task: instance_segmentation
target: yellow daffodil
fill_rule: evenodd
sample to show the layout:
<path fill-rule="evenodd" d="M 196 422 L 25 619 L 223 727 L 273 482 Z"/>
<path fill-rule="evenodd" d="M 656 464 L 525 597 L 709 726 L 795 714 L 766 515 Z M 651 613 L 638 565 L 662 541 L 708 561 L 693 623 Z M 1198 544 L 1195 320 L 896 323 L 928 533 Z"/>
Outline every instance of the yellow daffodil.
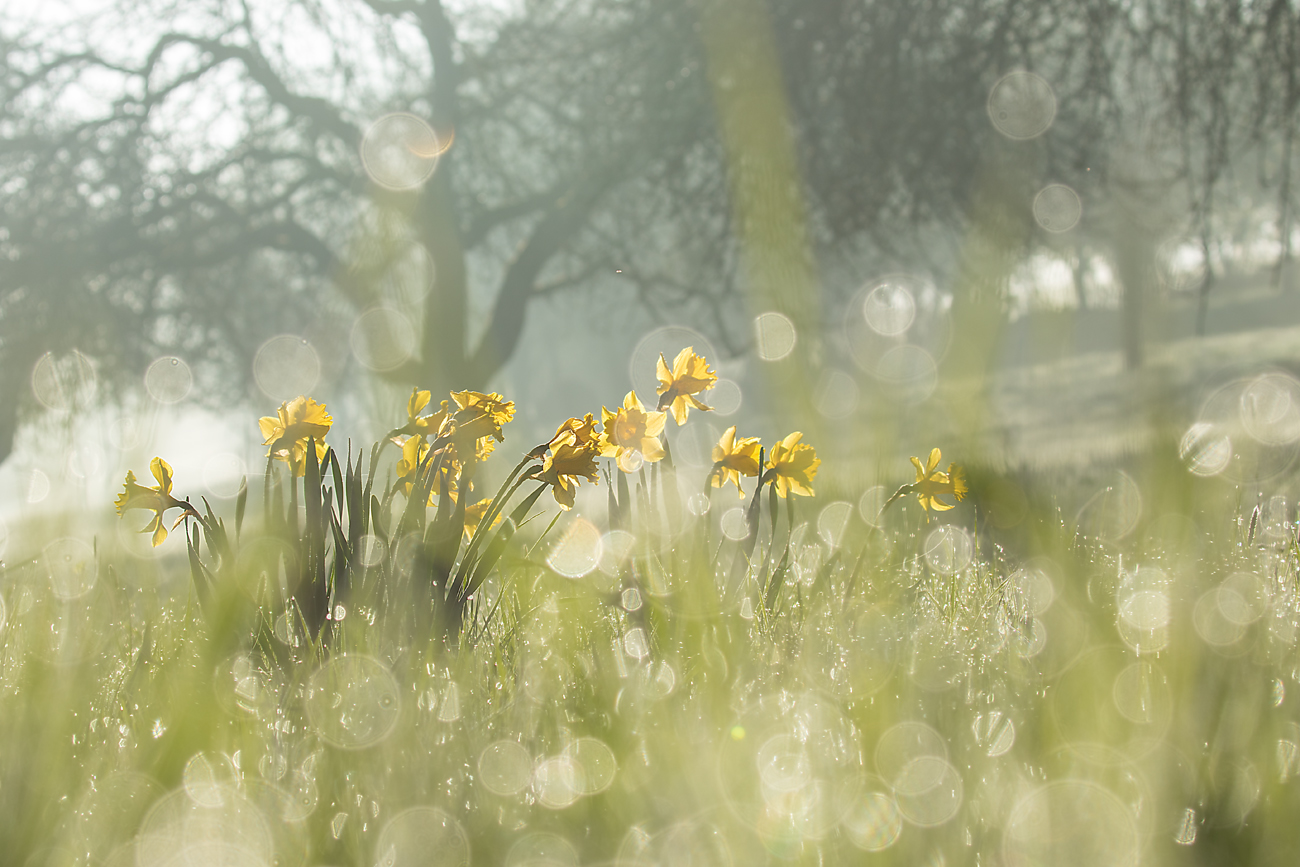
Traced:
<path fill-rule="evenodd" d="M 670 410 L 677 425 L 685 424 L 691 407 L 704 411 L 711 411 L 709 407 L 693 396 L 713 387 L 718 378 L 716 373 L 708 367 L 707 360 L 693 352 L 693 347 L 685 347 L 676 357 L 670 371 L 662 352 L 657 362 L 658 396 L 657 411 Z"/>
<path fill-rule="evenodd" d="M 300 396 L 292 401 L 281 403 L 276 416 L 264 417 L 259 420 L 259 426 L 268 448 L 267 455 L 289 464 L 295 476 L 301 476 L 305 474 L 307 442 L 314 439 L 317 462 L 323 460 L 328 450 L 323 440 L 332 425 L 332 421 L 323 404 L 317 404 L 312 398 Z"/>
<path fill-rule="evenodd" d="M 575 445 L 580 446 L 593 444 L 598 447 L 600 443 L 600 436 L 596 430 L 597 424 L 592 413 L 588 413 L 582 418 L 570 418 L 560 425 L 551 440 L 536 447 L 530 452 L 530 456 L 539 460 L 544 458 L 547 452 L 562 442 L 570 442 Z"/>
<path fill-rule="evenodd" d="M 821 462 L 812 447 L 801 443 L 802 432 L 793 432 L 772 448 L 767 466 L 768 470 L 765 479 L 770 476 L 779 495 L 783 498 L 792 492 L 804 496 L 813 496 L 812 481 Z"/>
<path fill-rule="evenodd" d="M 491 506 L 492 498 L 485 498 L 473 504 L 466 506 L 464 518 L 464 534 L 467 539 L 474 535 L 483 517 Z M 502 522 L 503 518 L 499 513 L 493 522 L 493 528 Z"/>
<path fill-rule="evenodd" d="M 602 419 L 603 431 L 600 438 L 600 455 L 615 457 L 619 468 L 625 472 L 634 472 L 638 465 L 637 456 L 647 462 L 661 461 L 665 453 L 658 438 L 666 422 L 666 414 L 662 412 L 647 412 L 633 390 L 626 395 L 621 407 L 615 413 L 602 406 Z"/>
<path fill-rule="evenodd" d="M 552 446 L 551 453 L 546 457 L 541 471 L 537 476 L 538 480 L 551 484 L 554 496 L 563 509 L 567 510 L 573 507 L 580 479 L 585 478 L 594 483 L 598 483 L 598 470 L 596 460 L 600 447 L 594 442 L 578 443 L 576 434 L 570 432 L 564 439 Z"/>
<path fill-rule="evenodd" d="M 423 436 L 409 436 L 399 440 L 403 452 L 395 467 L 395 472 L 402 486 L 403 493 L 409 497 L 413 486 L 419 477 L 419 469 L 422 463 L 426 463 L 431 447 Z M 444 456 L 438 469 L 439 477 L 432 485 L 429 494 L 429 505 L 434 505 L 444 480 L 450 497 L 454 503 L 459 495 L 457 481 L 461 471 L 461 465 L 452 456 Z M 435 455 L 432 461 L 439 460 Z"/>
<path fill-rule="evenodd" d="M 431 399 L 431 391 L 414 388 L 407 404 L 408 422 L 402 427 L 390 433 L 390 437 L 396 442 L 399 436 L 438 436 L 450 414 L 448 402 L 442 401 L 439 411 L 427 416 L 420 416 L 420 412 L 427 407 Z"/>
<path fill-rule="evenodd" d="M 155 548 L 167 538 L 168 530 L 163 524 L 164 512 L 172 508 L 179 508 L 184 511 L 173 525 L 172 530 L 187 516 L 199 517 L 198 513 L 187 502 L 179 500 L 172 496 L 172 467 L 159 457 L 154 457 L 150 464 L 151 472 L 159 484 L 153 488 L 138 484 L 132 471 L 128 470 L 125 480 L 123 492 L 114 500 L 117 513 L 121 518 L 126 511 L 140 509 L 155 512 L 154 517 L 141 532 L 152 532 L 152 543 Z"/>
<path fill-rule="evenodd" d="M 740 482 L 741 476 L 757 477 L 760 471 L 759 458 L 761 447 L 759 439 L 755 437 L 736 439 L 736 427 L 732 426 L 724 432 L 718 443 L 712 448 L 713 470 L 711 477 L 713 486 L 720 488 L 729 480 L 736 485 L 740 498 L 745 497 Z"/>
<path fill-rule="evenodd" d="M 916 479 L 907 492 L 915 493 L 922 507 L 927 511 L 944 511 L 955 508 L 955 504 L 947 503 L 937 498 L 941 494 L 951 495 L 958 502 L 964 499 L 968 489 L 961 466 L 950 464 L 947 474 L 937 470 L 942 456 L 940 449 L 936 447 L 932 451 L 924 468 L 918 457 L 909 458 L 916 469 Z"/>
<path fill-rule="evenodd" d="M 464 442 L 490 436 L 498 442 L 503 441 L 502 425 L 512 420 L 515 413 L 514 403 L 503 401 L 501 395 L 496 393 L 486 394 L 472 391 L 450 392 L 458 408 L 451 418 L 456 428 L 450 435 L 457 441 Z"/>

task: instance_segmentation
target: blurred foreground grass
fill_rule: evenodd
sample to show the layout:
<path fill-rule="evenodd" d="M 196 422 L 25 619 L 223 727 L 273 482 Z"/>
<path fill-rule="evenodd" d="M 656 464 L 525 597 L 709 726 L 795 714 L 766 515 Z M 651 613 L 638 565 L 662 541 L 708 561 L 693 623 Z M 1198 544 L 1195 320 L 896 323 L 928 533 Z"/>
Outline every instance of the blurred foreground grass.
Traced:
<path fill-rule="evenodd" d="M 1053 493 L 1013 485 L 1022 517 L 1010 531 L 988 517 L 1004 507 L 1009 480 L 975 472 L 968 502 L 931 517 L 909 495 L 881 513 L 887 489 L 838 490 L 835 467 L 820 475 L 817 498 L 777 497 L 770 477 L 739 501 L 638 439 L 601 486 L 606 510 L 559 512 L 542 493 L 564 500 L 562 448 L 575 486 L 601 448 L 574 424 L 531 452 L 498 495 L 501 515 L 463 533 L 471 478 L 490 437 L 456 438 L 501 405 L 466 397 L 433 422 L 415 394 L 397 448 L 351 456 L 314 448 L 322 433 L 288 437 L 293 418 L 265 435 L 289 472 L 269 462 L 265 486 L 222 516 L 200 507 L 162 548 L 109 546 L 112 528 L 52 527 L 46 539 L 13 539 L 41 554 L 4 570 L 0 714 L 0 833 L 7 863 L 39 865 L 576 865 L 925 864 L 1086 865 L 1287 863 L 1300 848 L 1295 774 L 1300 767 L 1300 728 L 1294 711 L 1299 613 L 1295 519 L 1282 497 L 1242 504 L 1240 487 L 1187 473 L 1170 441 L 1075 511 L 1062 511 Z"/>

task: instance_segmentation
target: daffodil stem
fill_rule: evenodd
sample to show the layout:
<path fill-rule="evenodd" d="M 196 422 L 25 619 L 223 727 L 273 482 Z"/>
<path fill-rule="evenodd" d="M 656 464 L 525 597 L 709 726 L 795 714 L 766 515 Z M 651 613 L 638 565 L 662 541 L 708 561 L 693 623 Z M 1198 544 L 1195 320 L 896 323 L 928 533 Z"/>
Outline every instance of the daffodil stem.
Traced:
<path fill-rule="evenodd" d="M 526 467 L 537 462 L 536 458 L 530 453 L 514 468 L 493 498 L 475 530 L 453 580 L 452 587 L 464 587 L 465 575 L 472 564 L 485 537 L 511 497 L 528 477 L 520 475 Z"/>

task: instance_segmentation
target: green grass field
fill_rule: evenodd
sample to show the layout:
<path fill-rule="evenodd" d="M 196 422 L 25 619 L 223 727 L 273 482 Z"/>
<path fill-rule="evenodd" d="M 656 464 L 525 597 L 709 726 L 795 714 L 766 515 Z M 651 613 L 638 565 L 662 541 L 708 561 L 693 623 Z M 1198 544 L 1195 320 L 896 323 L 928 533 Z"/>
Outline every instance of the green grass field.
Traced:
<path fill-rule="evenodd" d="M 116 526 L 29 526 L 8 547 L 40 554 L 6 564 L 0 687 L 0 831 L 5 863 L 40 865 L 616 865 L 896 864 L 1087 865 L 1289 863 L 1300 845 L 1294 775 L 1300 768 L 1300 726 L 1294 714 L 1300 608 L 1295 517 L 1283 498 L 1248 499 L 1245 486 L 1206 474 L 1206 448 L 1166 442 L 1074 512 L 1050 492 L 977 471 L 962 492 L 957 469 L 893 467 L 913 488 L 882 510 L 888 489 L 843 490 L 841 468 L 810 465 L 812 443 L 730 443 L 715 468 L 734 468 L 746 496 L 654 453 L 664 417 L 627 406 L 599 421 L 578 419 L 524 457 L 499 397 L 464 392 L 439 412 L 417 393 L 396 439 L 352 455 L 316 447 L 329 427 L 322 407 L 295 402 L 264 423 L 269 470 L 222 513 L 185 498 L 185 480 L 156 469 L 156 487 L 129 478 L 119 504 L 132 531 L 146 510 L 158 515 L 136 545 L 120 546 Z M 588 506 L 596 479 L 604 509 L 561 509 L 580 486 Z M 469 487 L 483 462 L 504 482 L 497 492 Z M 1268 484 L 1283 493 L 1295 478 L 1283 472 Z"/>

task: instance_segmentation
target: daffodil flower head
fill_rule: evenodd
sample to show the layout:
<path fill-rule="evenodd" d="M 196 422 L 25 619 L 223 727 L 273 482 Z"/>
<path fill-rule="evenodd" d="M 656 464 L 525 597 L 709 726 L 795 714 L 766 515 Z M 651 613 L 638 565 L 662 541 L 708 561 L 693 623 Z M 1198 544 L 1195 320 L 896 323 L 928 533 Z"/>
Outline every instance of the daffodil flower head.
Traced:
<path fill-rule="evenodd" d="M 613 412 L 602 406 L 602 421 L 603 431 L 600 438 L 600 455 L 614 458 L 623 472 L 634 472 L 639 466 L 638 457 L 647 462 L 661 461 L 665 453 L 658 438 L 666 424 L 666 413 L 656 411 L 647 412 L 633 390 L 625 396 L 622 406 Z"/>
<path fill-rule="evenodd" d="M 725 430 L 717 445 L 712 448 L 712 457 L 714 466 L 711 478 L 713 487 L 722 488 L 728 480 L 733 482 L 737 488 L 739 496 L 743 499 L 744 493 L 740 482 L 741 476 L 757 477 L 760 471 L 759 460 L 761 445 L 757 437 L 736 439 L 736 425 Z"/>
<path fill-rule="evenodd" d="M 576 434 L 570 432 L 564 439 L 553 443 L 550 453 L 546 457 L 542 468 L 537 476 L 538 480 L 551 484 L 555 500 L 565 510 L 573 508 L 577 488 L 581 479 L 586 479 L 595 484 L 599 479 L 596 459 L 600 452 L 598 444 L 593 441 L 581 442 Z"/>
<path fill-rule="evenodd" d="M 807 496 L 814 496 L 812 482 L 821 463 L 812 446 L 801 443 L 802 433 L 795 431 L 772 447 L 768 462 L 768 473 L 764 476 L 770 475 L 779 496 L 785 498 L 791 493 Z"/>
<path fill-rule="evenodd" d="M 399 431 L 406 435 L 429 436 L 437 437 L 450 414 L 448 402 L 443 400 L 438 411 L 426 416 L 420 416 L 420 412 L 427 407 L 431 399 L 431 391 L 414 388 L 407 404 L 408 423 Z"/>
<path fill-rule="evenodd" d="M 329 448 L 322 442 L 332 425 L 332 421 L 323 404 L 317 404 L 312 398 L 300 396 L 292 401 L 282 403 L 275 416 L 262 417 L 259 421 L 259 427 L 268 447 L 267 456 L 289 463 L 295 477 L 305 474 L 307 443 L 314 440 L 316 461 L 323 460 Z"/>
<path fill-rule="evenodd" d="M 512 420 L 515 413 L 514 403 L 503 400 L 501 395 L 496 393 L 486 394 L 472 391 L 450 392 L 458 408 L 451 418 L 454 428 L 448 435 L 458 442 L 476 441 L 489 436 L 499 442 L 503 441 L 502 425 Z"/>
<path fill-rule="evenodd" d="M 950 464 L 947 474 L 938 470 L 942 452 L 936 447 L 931 452 L 924 467 L 919 458 L 914 456 L 910 459 L 916 470 L 916 479 L 912 486 L 912 490 L 927 513 L 950 510 L 955 507 L 955 503 L 948 503 L 937 498 L 942 494 L 951 495 L 958 503 L 964 498 L 968 490 L 963 471 L 957 464 Z"/>
<path fill-rule="evenodd" d="M 657 390 L 659 398 L 656 410 L 669 410 L 678 426 L 685 424 L 691 407 L 704 411 L 711 411 L 711 408 L 693 396 L 713 387 L 718 380 L 717 373 L 710 369 L 705 358 L 694 353 L 693 347 L 685 347 L 676 357 L 670 370 L 663 354 L 658 357 L 656 374 L 659 384 Z"/>
<path fill-rule="evenodd" d="M 150 470 L 159 485 L 150 488 L 138 484 L 132 471 L 128 470 L 125 478 L 124 489 L 115 500 L 115 508 L 119 517 L 123 517 L 126 511 L 139 509 L 155 512 L 154 517 L 141 532 L 152 532 L 152 546 L 157 547 L 167 538 L 168 530 L 163 524 L 164 512 L 172 508 L 182 508 L 182 513 L 173 525 L 172 530 L 187 516 L 199 517 L 197 512 L 187 502 L 176 499 L 171 493 L 173 482 L 171 466 L 159 457 L 154 457 L 150 464 Z"/>

